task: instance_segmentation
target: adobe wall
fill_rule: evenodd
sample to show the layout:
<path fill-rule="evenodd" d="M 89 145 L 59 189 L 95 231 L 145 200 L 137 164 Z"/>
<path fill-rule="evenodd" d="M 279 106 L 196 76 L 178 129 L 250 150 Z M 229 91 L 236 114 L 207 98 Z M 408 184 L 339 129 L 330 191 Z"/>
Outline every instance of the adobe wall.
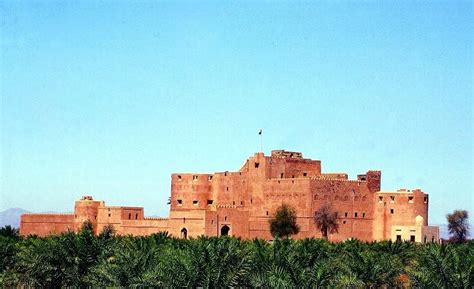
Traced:
<path fill-rule="evenodd" d="M 373 237 L 376 240 L 390 239 L 392 234 L 392 226 L 396 225 L 403 226 L 412 226 L 417 224 L 417 217 L 422 223 L 418 225 L 428 226 L 428 195 L 418 189 L 410 191 L 410 190 L 401 189 L 396 192 L 380 192 L 376 194 L 375 206 L 376 208 Z"/>
<path fill-rule="evenodd" d="M 53 234 L 57 234 L 69 231 L 69 230 L 74 231 L 75 227 L 74 218 L 74 214 L 24 214 L 21 216 L 20 235 L 25 236 L 31 235 L 46 236 Z"/>

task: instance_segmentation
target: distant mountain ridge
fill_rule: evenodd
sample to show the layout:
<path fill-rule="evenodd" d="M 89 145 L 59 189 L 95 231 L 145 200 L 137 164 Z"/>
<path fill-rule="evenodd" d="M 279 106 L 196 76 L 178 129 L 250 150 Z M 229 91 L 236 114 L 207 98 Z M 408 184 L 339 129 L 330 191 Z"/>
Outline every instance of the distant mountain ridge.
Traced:
<path fill-rule="evenodd" d="M 26 210 L 21 208 L 11 208 L 0 212 L 0 227 L 5 227 L 3 226 L 9 225 L 16 228 L 19 228 L 20 224 L 20 219 L 21 215 L 25 213 L 29 213 L 30 212 Z"/>

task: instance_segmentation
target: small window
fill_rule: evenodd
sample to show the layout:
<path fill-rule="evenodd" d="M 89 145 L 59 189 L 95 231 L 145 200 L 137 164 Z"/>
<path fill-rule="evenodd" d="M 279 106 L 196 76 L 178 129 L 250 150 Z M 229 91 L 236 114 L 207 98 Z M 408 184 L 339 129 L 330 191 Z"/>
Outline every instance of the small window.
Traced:
<path fill-rule="evenodd" d="M 208 175 L 208 179 L 210 182 L 213 178 L 213 176 L 211 174 L 209 177 Z"/>
<path fill-rule="evenodd" d="M 241 200 L 240 205 L 243 205 L 243 201 L 242 202 Z"/>
<path fill-rule="evenodd" d="M 250 201 L 251 205 L 253 202 L 253 200 L 251 198 Z"/>
<path fill-rule="evenodd" d="M 425 204 L 428 203 L 428 197 L 426 196 L 424 196 L 424 202 Z"/>
<path fill-rule="evenodd" d="M 233 205 L 235 205 L 235 201 L 233 201 Z"/>
<path fill-rule="evenodd" d="M 181 206 L 183 202 L 181 201 L 183 200 L 179 199 L 177 201 L 178 206 Z"/>
<path fill-rule="evenodd" d="M 224 176 L 227 176 L 227 170 L 224 174 Z"/>
<path fill-rule="evenodd" d="M 254 166 L 255 164 L 255 168 L 258 168 L 259 167 L 259 163 L 257 162 L 255 162 Z"/>
<path fill-rule="evenodd" d="M 94 218 L 97 219 L 97 215 L 95 215 Z"/>
<path fill-rule="evenodd" d="M 129 213 L 128 219 L 131 219 L 131 213 Z"/>
<path fill-rule="evenodd" d="M 269 211 L 266 211 L 266 215 L 268 216 L 269 215 Z"/>
<path fill-rule="evenodd" d="M 227 221 L 227 216 L 225 216 L 224 220 Z"/>
<path fill-rule="evenodd" d="M 424 239 L 424 243 L 427 243 L 427 236 L 425 234 Z"/>
<path fill-rule="evenodd" d="M 213 204 L 213 200 L 207 200 L 207 205 L 212 205 Z"/>
<path fill-rule="evenodd" d="M 413 196 L 409 196 L 408 198 L 408 202 L 410 203 L 414 203 L 414 197 Z"/>
<path fill-rule="evenodd" d="M 307 173 L 303 173 L 303 176 L 306 177 L 307 175 Z"/>
<path fill-rule="evenodd" d="M 197 174 L 196 176 L 195 174 L 193 177 L 193 180 L 197 180 L 198 178 Z"/>
<path fill-rule="evenodd" d="M 229 187 L 226 187 L 226 191 L 229 191 Z"/>
<path fill-rule="evenodd" d="M 198 200 L 193 200 L 193 205 L 196 206 L 198 205 Z"/>
<path fill-rule="evenodd" d="M 396 235 L 396 241 L 401 242 L 402 240 L 401 235 Z"/>
<path fill-rule="evenodd" d="M 356 211 L 354 215 L 355 217 L 356 219 L 358 217 L 358 213 Z"/>
<path fill-rule="evenodd" d="M 383 201 L 383 196 L 379 196 L 379 203 L 382 203 Z"/>
<path fill-rule="evenodd" d="M 344 219 L 343 224 L 346 224 L 346 221 Z"/>
<path fill-rule="evenodd" d="M 280 175 L 280 178 L 283 178 L 284 174 L 282 172 Z"/>
<path fill-rule="evenodd" d="M 182 178 L 181 175 L 178 175 L 178 179 L 180 182 Z"/>
<path fill-rule="evenodd" d="M 111 214 L 109 212 L 108 217 L 111 217 Z"/>
<path fill-rule="evenodd" d="M 394 214 L 394 209 L 390 209 L 390 213 L 393 214 Z"/>
<path fill-rule="evenodd" d="M 365 214 L 366 216 L 365 211 L 362 215 L 363 218 L 365 218 Z"/>
<path fill-rule="evenodd" d="M 436 241 L 435 240 L 434 236 L 432 236 L 431 241 L 432 242 Z"/>
<path fill-rule="evenodd" d="M 410 240 L 411 242 L 415 242 L 415 235 L 410 235 Z"/>
<path fill-rule="evenodd" d="M 390 196 L 390 197 L 392 204 L 395 200 L 395 196 Z"/>
<path fill-rule="evenodd" d="M 347 219 L 348 215 L 348 212 L 345 212 L 345 216 Z"/>
<path fill-rule="evenodd" d="M 292 175 L 292 178 L 295 178 L 295 175 Z"/>
<path fill-rule="evenodd" d="M 211 220 L 211 224 L 214 224 L 214 220 Z"/>
<path fill-rule="evenodd" d="M 138 213 L 135 215 L 136 219 L 138 219 Z"/>

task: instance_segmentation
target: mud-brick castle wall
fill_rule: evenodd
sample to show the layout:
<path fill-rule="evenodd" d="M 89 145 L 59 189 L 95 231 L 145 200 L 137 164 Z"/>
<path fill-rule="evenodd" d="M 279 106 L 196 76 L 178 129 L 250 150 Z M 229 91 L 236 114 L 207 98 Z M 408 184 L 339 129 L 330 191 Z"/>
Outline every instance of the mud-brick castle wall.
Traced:
<path fill-rule="evenodd" d="M 46 236 L 59 233 L 66 232 L 69 230 L 73 231 L 75 229 L 74 216 L 73 214 L 22 214 L 21 219 L 20 234 L 24 236 L 31 235 Z"/>

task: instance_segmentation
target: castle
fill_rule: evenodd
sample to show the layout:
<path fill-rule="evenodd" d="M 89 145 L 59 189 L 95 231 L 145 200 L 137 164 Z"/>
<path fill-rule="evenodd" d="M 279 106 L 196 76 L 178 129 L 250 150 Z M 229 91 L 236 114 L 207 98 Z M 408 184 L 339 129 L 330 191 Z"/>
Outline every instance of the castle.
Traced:
<path fill-rule="evenodd" d="M 377 240 L 407 240 L 415 242 L 431 242 L 439 240 L 439 227 L 428 226 L 428 195 L 418 189 L 411 190 L 401 189 L 395 192 L 381 192 L 381 172 L 372 170 L 357 176 L 357 180 L 349 180 L 346 173 L 321 173 L 321 161 L 302 158 L 302 153 L 277 150 L 266 156 L 260 152 L 249 157 L 238 172 L 219 172 L 212 174 L 171 174 L 171 185 L 170 212 L 168 218 L 153 218 L 145 217 L 143 207 L 128 207 L 106 206 L 104 202 L 95 200 L 88 195 L 75 202 L 74 214 L 25 214 L 21 216 L 20 234 L 25 235 L 35 234 L 41 236 L 60 233 L 69 230 L 79 230 L 85 220 L 92 222 L 95 233 L 101 232 L 105 226 L 112 225 L 118 234 L 147 235 L 161 231 L 168 231 L 171 235 L 183 238 L 196 237 L 202 235 L 213 236 L 230 235 L 247 239 L 255 238 L 272 239 L 269 227 L 269 220 L 278 207 L 284 202 L 296 208 L 300 232 L 292 238 L 321 237 L 321 232 L 315 227 L 314 214 L 323 203 L 330 203 L 339 214 L 339 232 L 328 236 L 331 241 L 339 241 L 352 238 L 368 241 Z"/>

